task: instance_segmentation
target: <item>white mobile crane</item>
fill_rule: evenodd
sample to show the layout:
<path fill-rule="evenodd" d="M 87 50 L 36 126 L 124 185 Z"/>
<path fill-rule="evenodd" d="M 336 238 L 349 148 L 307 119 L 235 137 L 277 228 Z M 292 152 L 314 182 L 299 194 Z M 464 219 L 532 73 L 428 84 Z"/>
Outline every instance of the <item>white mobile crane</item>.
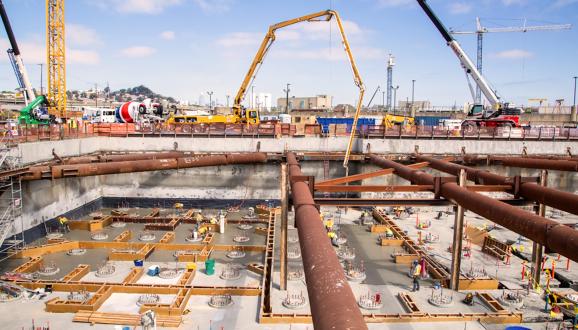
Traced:
<path fill-rule="evenodd" d="M 471 77 L 491 105 L 493 109 L 484 109 L 483 104 L 475 104 L 468 110 L 468 118 L 462 122 L 462 128 L 467 129 L 471 129 L 475 127 L 519 127 L 519 117 L 522 111 L 517 108 L 510 108 L 509 103 L 503 102 L 497 92 L 492 89 L 487 81 L 477 69 L 475 65 L 462 48 L 460 44 L 455 40 L 427 3 L 426 0 L 417 0 L 418 3 L 439 31 L 459 60 L 466 73 L 466 77 L 468 82 L 473 99 L 475 100 L 475 93 L 469 79 Z"/>
<path fill-rule="evenodd" d="M 0 0 L 0 15 L 4 25 L 11 47 L 7 52 L 16 76 L 17 81 L 19 85 L 19 90 L 23 93 L 26 106 L 20 112 L 19 123 L 26 124 L 49 124 L 52 118 L 48 114 L 46 109 L 41 107 L 48 102 L 44 95 L 36 96 L 28 77 L 27 71 L 22 59 L 21 54 L 2 0 Z"/>

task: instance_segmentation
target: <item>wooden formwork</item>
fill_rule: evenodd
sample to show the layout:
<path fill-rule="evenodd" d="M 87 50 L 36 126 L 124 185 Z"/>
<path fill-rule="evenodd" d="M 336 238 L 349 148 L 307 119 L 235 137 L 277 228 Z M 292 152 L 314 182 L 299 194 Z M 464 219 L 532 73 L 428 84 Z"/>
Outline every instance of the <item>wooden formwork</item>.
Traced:
<path fill-rule="evenodd" d="M 255 231 L 254 229 L 255 234 L 266 236 L 268 232 L 268 229 L 267 228 L 259 227 L 255 227 Z"/>
<path fill-rule="evenodd" d="M 181 262 L 202 262 L 207 260 L 210 256 L 213 250 L 213 246 L 209 245 L 204 245 L 200 251 L 189 250 L 185 250 L 180 253 L 177 257 L 178 261 Z"/>
<path fill-rule="evenodd" d="M 387 225 L 380 224 L 378 225 L 372 225 L 370 228 L 370 232 L 373 233 L 384 233 L 391 228 Z"/>
<path fill-rule="evenodd" d="M 113 313 L 108 313 L 84 311 L 80 311 L 74 314 L 73 322 L 96 324 L 125 325 L 138 327 L 141 323 L 141 316 L 133 314 Z M 171 327 L 176 328 L 180 326 L 182 322 L 182 316 L 172 316 L 158 315 L 156 318 L 156 325 L 162 327 Z"/>
<path fill-rule="evenodd" d="M 180 223 L 182 219 L 183 218 L 176 218 L 176 217 L 166 223 L 159 223 L 157 222 L 153 223 L 149 223 L 145 225 L 145 229 L 150 230 L 159 230 L 170 231 L 174 231 L 176 228 Z"/>
<path fill-rule="evenodd" d="M 398 298 L 404 308 L 408 313 L 415 314 L 423 314 L 413 299 L 409 294 L 403 293 L 398 293 Z"/>
<path fill-rule="evenodd" d="M 156 245 L 152 244 L 144 244 L 136 253 L 126 252 L 113 252 L 115 251 L 110 252 L 108 256 L 109 260 L 124 261 L 145 260 L 153 251 Z"/>
<path fill-rule="evenodd" d="M 511 247 L 508 245 L 488 235 L 484 237 L 482 252 L 492 256 L 500 260 L 504 260 L 511 252 Z"/>
<path fill-rule="evenodd" d="M 411 314 L 413 313 L 403 314 L 399 314 L 371 314 L 363 316 L 366 323 L 403 323 L 426 322 L 459 322 L 478 321 L 490 324 L 513 324 L 522 322 L 522 313 L 431 313 Z M 308 323 L 312 323 L 312 319 L 311 315 L 305 314 L 281 314 L 269 313 L 260 318 L 260 323 L 273 324 Z"/>
<path fill-rule="evenodd" d="M 478 292 L 476 294 L 481 301 L 494 312 L 497 313 L 509 313 L 509 311 L 498 302 L 491 294 L 487 293 L 482 293 Z"/>
<path fill-rule="evenodd" d="M 98 219 L 88 220 L 73 220 L 68 222 L 68 225 L 71 230 L 86 230 L 92 232 L 102 230 L 108 226 L 112 223 L 113 217 L 111 216 L 106 216 Z"/>
<path fill-rule="evenodd" d="M 132 268 L 128 275 L 124 278 L 122 283 L 125 284 L 132 284 L 137 282 L 142 276 L 145 270 L 141 267 L 135 267 L 133 268 Z"/>
<path fill-rule="evenodd" d="M 172 242 L 175 238 L 175 233 L 173 232 L 168 232 L 163 235 L 163 236 L 159 241 L 160 244 L 167 244 Z"/>
<path fill-rule="evenodd" d="M 105 300 L 109 298 L 113 291 L 112 287 L 108 286 L 103 286 L 98 290 L 86 301 L 82 302 L 63 300 L 59 298 L 54 298 L 46 302 L 46 311 L 56 313 L 75 313 L 82 310 L 87 311 L 96 311 L 103 304 Z"/>
<path fill-rule="evenodd" d="M 41 257 L 34 257 L 30 259 L 30 260 L 14 269 L 13 272 L 16 273 L 31 273 L 36 271 L 39 267 L 43 260 L 43 258 Z"/>
<path fill-rule="evenodd" d="M 497 279 L 489 277 L 485 278 L 467 279 L 462 276 L 459 280 L 458 290 L 497 290 L 499 286 L 499 282 Z"/>
<path fill-rule="evenodd" d="M 132 232 L 130 230 L 126 230 L 122 232 L 122 233 L 115 237 L 113 241 L 116 242 L 126 242 L 130 240 L 132 236 Z"/>
<path fill-rule="evenodd" d="M 148 310 L 153 310 L 157 315 L 172 316 L 182 316 L 185 308 L 191 295 L 190 289 L 180 289 L 175 298 L 171 304 L 143 304 L 140 308 L 139 312 L 142 313 L 146 312 Z"/>
<path fill-rule="evenodd" d="M 214 233 L 212 232 L 208 232 L 205 236 L 202 242 L 204 244 L 211 244 L 213 240 L 214 236 Z"/>
<path fill-rule="evenodd" d="M 257 274 L 262 275 L 264 274 L 264 265 L 259 263 L 251 263 L 247 265 L 247 270 L 251 271 Z"/>
<path fill-rule="evenodd" d="M 36 257 L 48 254 L 66 251 L 73 249 L 79 248 L 79 242 L 75 241 L 62 241 L 57 243 L 51 243 L 38 246 L 33 246 L 24 248 L 18 251 L 12 258 L 17 258 Z"/>
<path fill-rule="evenodd" d="M 395 239 L 381 238 L 380 241 L 380 245 L 383 246 L 402 246 L 404 241 L 401 239 Z"/>
<path fill-rule="evenodd" d="M 62 282 L 78 281 L 87 274 L 90 270 L 90 265 L 83 264 L 79 264 L 78 266 L 62 278 Z"/>
<path fill-rule="evenodd" d="M 186 269 L 186 270 L 180 278 L 178 282 L 177 283 L 178 286 L 188 286 L 192 281 L 193 280 L 196 273 L 196 270 L 192 269 Z"/>

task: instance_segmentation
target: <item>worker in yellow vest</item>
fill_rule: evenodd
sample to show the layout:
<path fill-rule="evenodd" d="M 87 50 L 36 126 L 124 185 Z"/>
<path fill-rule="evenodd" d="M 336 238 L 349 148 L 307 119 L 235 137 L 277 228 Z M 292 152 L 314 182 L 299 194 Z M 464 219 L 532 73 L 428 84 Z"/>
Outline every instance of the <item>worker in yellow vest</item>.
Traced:
<path fill-rule="evenodd" d="M 70 231 L 68 223 L 68 219 L 66 217 L 62 216 L 58 218 L 58 220 L 60 225 L 60 229 L 62 233 L 66 233 Z"/>

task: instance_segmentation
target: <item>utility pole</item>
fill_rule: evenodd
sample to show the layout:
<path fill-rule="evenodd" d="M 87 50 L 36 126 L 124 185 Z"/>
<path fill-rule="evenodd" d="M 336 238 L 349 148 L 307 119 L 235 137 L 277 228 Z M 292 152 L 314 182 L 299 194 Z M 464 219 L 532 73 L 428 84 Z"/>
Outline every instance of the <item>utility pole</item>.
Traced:
<path fill-rule="evenodd" d="M 292 84 L 288 83 L 286 85 L 286 89 L 284 89 L 284 91 L 286 94 L 286 102 L 285 113 L 289 114 L 289 98 L 290 86 Z"/>
<path fill-rule="evenodd" d="M 206 93 L 208 94 L 210 98 L 209 107 L 210 111 L 212 111 L 212 99 L 213 91 L 210 91 Z"/>
<path fill-rule="evenodd" d="M 394 114 L 396 113 L 396 109 L 397 105 L 396 104 L 397 90 L 399 89 L 399 85 L 395 87 L 392 87 L 393 91 L 393 108 Z"/>
<path fill-rule="evenodd" d="M 38 65 L 40 66 L 40 93 L 41 95 L 45 94 L 43 92 L 43 63 L 39 63 Z"/>
<path fill-rule="evenodd" d="M 416 79 L 412 80 L 412 93 L 411 110 L 411 117 L 415 117 L 415 110 L 414 106 L 415 98 L 415 85 Z"/>
<path fill-rule="evenodd" d="M 574 80 L 574 101 L 572 104 L 572 108 L 570 118 L 571 121 L 576 122 L 578 121 L 578 117 L 576 113 L 576 82 L 578 79 L 575 75 Z"/>

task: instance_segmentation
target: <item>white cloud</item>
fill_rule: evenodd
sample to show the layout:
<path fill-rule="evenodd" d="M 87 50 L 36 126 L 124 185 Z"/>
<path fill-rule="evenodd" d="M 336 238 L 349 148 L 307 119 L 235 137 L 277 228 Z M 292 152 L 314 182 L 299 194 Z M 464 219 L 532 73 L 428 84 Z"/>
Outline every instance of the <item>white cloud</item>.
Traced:
<path fill-rule="evenodd" d="M 385 7 L 398 7 L 410 5 L 414 3 L 414 1 L 412 0 L 378 0 L 378 5 Z"/>
<path fill-rule="evenodd" d="M 472 5 L 470 4 L 465 3 L 461 2 L 456 2 L 449 5 L 449 7 L 450 13 L 455 14 L 465 14 L 471 12 L 472 8 Z"/>
<path fill-rule="evenodd" d="M 76 45 L 83 46 L 98 45 L 102 43 L 102 41 L 96 31 L 80 24 L 66 23 L 66 41 Z"/>
<path fill-rule="evenodd" d="M 135 46 L 131 47 L 125 48 L 120 51 L 120 54 L 125 57 L 134 58 L 138 58 L 147 57 L 155 53 L 156 49 L 151 47 L 145 46 Z"/>
<path fill-rule="evenodd" d="M 492 56 L 496 58 L 507 59 L 519 59 L 530 58 L 534 56 L 534 54 L 530 52 L 524 50 L 516 49 L 511 49 L 513 50 L 508 50 L 500 52 L 497 53 Z"/>
<path fill-rule="evenodd" d="M 90 50 L 67 49 L 66 57 L 67 61 L 73 63 L 91 65 L 95 65 L 100 63 L 100 57 L 98 52 Z"/>
<path fill-rule="evenodd" d="M 264 34 L 259 33 L 237 32 L 233 32 L 235 33 L 230 33 L 216 40 L 216 44 L 219 46 L 228 48 L 232 47 L 236 47 L 251 46 L 259 44 L 261 39 L 264 38 Z"/>
<path fill-rule="evenodd" d="M 160 35 L 161 38 L 165 40 L 174 40 L 175 38 L 175 32 L 173 31 L 163 31 Z"/>
<path fill-rule="evenodd" d="M 218 13 L 225 12 L 230 10 L 234 1 L 232 0 L 192 0 L 203 12 L 208 13 Z"/>
<path fill-rule="evenodd" d="M 23 60 L 26 66 L 30 67 L 39 63 L 46 63 L 46 47 L 44 43 L 25 41 L 18 43 L 22 53 Z M 72 64 L 95 65 L 100 63 L 100 56 L 98 52 L 93 50 L 80 50 L 66 47 L 66 60 L 68 64 Z M 9 48 L 9 44 L 8 40 L 0 38 L 0 48 L 5 49 Z M 7 56 L 0 56 L 0 62 L 7 62 L 8 60 Z"/>
<path fill-rule="evenodd" d="M 165 8 L 181 4 L 184 0 L 91 0 L 91 3 L 103 9 L 107 9 L 112 8 L 118 12 L 125 13 L 157 14 L 162 12 Z"/>

